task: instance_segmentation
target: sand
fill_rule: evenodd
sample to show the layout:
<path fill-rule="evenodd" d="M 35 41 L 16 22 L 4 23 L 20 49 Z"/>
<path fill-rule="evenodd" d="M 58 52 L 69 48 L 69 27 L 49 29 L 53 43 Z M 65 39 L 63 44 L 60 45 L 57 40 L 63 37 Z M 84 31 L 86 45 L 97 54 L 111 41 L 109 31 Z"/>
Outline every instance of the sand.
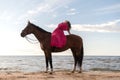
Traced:
<path fill-rule="evenodd" d="M 18 72 L 12 72 L 4 73 L 0 73 L 0 80 L 120 80 L 120 72 L 116 72 L 108 71 L 110 72 L 104 71 L 90 71 L 81 73 L 75 72 L 76 73 L 72 73 L 69 71 L 56 71 L 52 74 L 41 72 L 28 73 Z"/>

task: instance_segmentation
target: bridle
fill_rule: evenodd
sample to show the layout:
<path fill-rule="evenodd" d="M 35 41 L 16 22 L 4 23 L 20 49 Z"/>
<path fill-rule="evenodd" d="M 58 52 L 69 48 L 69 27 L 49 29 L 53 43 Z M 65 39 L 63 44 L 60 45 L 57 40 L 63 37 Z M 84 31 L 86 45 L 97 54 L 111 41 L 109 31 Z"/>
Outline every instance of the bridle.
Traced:
<path fill-rule="evenodd" d="M 36 40 L 31 38 L 27 36 L 25 36 L 25 38 L 28 42 L 32 44 L 36 44 L 40 42 L 36 39 Z"/>

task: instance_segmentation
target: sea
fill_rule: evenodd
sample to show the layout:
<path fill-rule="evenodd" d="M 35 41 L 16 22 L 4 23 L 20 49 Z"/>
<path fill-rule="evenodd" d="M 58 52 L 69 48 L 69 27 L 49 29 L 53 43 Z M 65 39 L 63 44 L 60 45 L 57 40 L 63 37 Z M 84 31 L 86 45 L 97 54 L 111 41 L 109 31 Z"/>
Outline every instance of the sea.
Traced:
<path fill-rule="evenodd" d="M 45 58 L 42 54 L 42 56 L 0 56 L 0 72 L 37 72 L 44 71 L 46 70 L 45 63 Z M 84 71 L 120 71 L 120 56 L 85 56 L 83 60 L 83 66 L 82 64 L 83 70 Z M 51 58 L 53 58 L 53 65 L 54 71 L 64 70 L 68 70 L 72 71 L 74 63 L 74 60 L 72 56 L 71 55 L 67 56 L 64 55 L 60 56 L 62 55 L 57 56 L 59 55 L 55 55 Z"/>

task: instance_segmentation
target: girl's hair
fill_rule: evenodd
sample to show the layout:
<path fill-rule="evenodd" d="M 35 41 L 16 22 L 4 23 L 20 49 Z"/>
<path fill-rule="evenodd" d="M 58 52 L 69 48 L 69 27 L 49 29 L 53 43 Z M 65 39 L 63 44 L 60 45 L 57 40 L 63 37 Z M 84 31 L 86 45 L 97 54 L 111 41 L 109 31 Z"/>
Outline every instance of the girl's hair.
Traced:
<path fill-rule="evenodd" d="M 71 25 L 70 21 L 66 20 L 66 21 L 68 25 L 69 29 L 71 29 Z"/>

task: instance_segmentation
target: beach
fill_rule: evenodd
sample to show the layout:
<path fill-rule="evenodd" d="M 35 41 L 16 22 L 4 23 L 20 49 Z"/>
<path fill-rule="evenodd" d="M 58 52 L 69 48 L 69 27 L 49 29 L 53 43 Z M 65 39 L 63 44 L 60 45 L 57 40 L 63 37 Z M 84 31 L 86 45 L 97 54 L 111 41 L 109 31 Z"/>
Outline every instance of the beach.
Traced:
<path fill-rule="evenodd" d="M 69 71 L 56 71 L 52 74 L 51 74 L 43 72 L 30 72 L 32 73 L 28 72 L 30 73 L 16 72 L 11 72 L 13 73 L 9 72 L 5 73 L 0 73 L 0 80 L 120 80 L 120 72 L 104 71 L 91 71 L 79 73 L 78 72 L 72 73 Z"/>
<path fill-rule="evenodd" d="M 99 56 L 86 56 L 84 57 L 83 66 L 83 71 L 82 73 L 74 72 L 76 73 L 71 73 L 71 72 L 73 68 L 73 64 L 74 64 L 72 56 L 53 56 L 53 62 L 54 70 L 53 74 L 45 73 L 45 63 L 44 56 L 0 56 L 0 80 L 120 80 L 120 61 L 120 56 L 105 56 L 107 57 Z"/>

